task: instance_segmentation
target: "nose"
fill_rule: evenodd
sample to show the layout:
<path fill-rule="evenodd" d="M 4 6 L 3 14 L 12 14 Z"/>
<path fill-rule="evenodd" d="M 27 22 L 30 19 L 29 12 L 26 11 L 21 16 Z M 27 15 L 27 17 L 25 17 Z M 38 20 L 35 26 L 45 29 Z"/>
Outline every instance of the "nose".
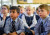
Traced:
<path fill-rule="evenodd" d="M 14 13 L 10 13 L 10 17 L 12 14 Z"/>

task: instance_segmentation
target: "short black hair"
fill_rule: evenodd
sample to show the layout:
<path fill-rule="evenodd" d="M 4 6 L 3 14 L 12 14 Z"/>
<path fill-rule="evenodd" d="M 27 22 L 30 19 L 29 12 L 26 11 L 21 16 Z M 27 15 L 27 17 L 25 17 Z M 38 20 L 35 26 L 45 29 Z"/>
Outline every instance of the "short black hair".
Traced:
<path fill-rule="evenodd" d="M 10 10 L 16 10 L 18 12 L 16 13 L 20 13 L 20 9 L 16 6 L 12 6 L 11 5 Z"/>
<path fill-rule="evenodd" d="M 21 7 L 19 4 L 18 7 Z"/>
<path fill-rule="evenodd" d="M 36 8 L 36 12 L 38 9 L 39 8 Z"/>

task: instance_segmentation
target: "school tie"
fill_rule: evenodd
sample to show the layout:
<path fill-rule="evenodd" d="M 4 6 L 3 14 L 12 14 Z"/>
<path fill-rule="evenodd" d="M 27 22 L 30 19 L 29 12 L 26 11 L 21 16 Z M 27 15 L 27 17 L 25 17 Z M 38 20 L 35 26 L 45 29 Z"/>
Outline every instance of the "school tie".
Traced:
<path fill-rule="evenodd" d="M 12 32 L 15 32 L 16 31 L 15 26 L 15 21 L 12 21 Z"/>
<path fill-rule="evenodd" d="M 41 33 L 45 32 L 44 31 L 43 21 L 42 23 L 41 21 Z"/>

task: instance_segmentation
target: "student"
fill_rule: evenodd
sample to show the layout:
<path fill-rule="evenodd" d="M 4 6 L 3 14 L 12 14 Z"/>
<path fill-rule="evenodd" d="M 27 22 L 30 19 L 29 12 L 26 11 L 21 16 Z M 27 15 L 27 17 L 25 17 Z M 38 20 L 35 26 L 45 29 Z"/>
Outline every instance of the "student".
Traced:
<path fill-rule="evenodd" d="M 2 35 L 4 32 L 4 28 L 3 30 L 5 20 L 7 16 L 9 10 L 9 6 L 5 5 L 4 4 L 1 8 L 1 12 L 0 19 L 0 35 Z"/>
<path fill-rule="evenodd" d="M 9 6 L 7 5 L 3 5 L 1 9 L 1 17 L 3 17 L 3 13 L 6 12 L 6 15 L 9 16 Z"/>
<path fill-rule="evenodd" d="M 23 23 L 21 19 L 19 18 L 18 18 L 20 11 L 21 10 L 17 7 L 15 6 L 11 6 L 13 7 L 10 7 L 10 18 L 7 19 L 6 24 L 4 30 L 4 31 L 6 34 L 4 35 L 8 34 L 6 35 L 19 35 L 17 34 L 21 35 L 24 33 L 22 33 L 24 30 L 24 25 L 21 23 Z"/>
<path fill-rule="evenodd" d="M 23 23 L 24 21 L 25 29 L 25 35 L 33 35 L 34 33 L 34 26 L 36 25 L 37 21 L 36 22 L 36 17 L 33 13 L 33 8 L 31 6 L 27 6 L 26 8 L 26 12 L 22 17 Z"/>
<path fill-rule="evenodd" d="M 36 14 L 37 12 L 36 17 L 37 23 L 40 17 L 39 16 L 39 8 L 40 7 L 36 8 Z"/>
<path fill-rule="evenodd" d="M 39 8 L 39 13 L 40 19 L 39 19 L 37 24 L 36 25 L 34 29 L 35 33 L 35 35 L 46 35 L 50 34 L 50 19 L 49 14 L 48 5 L 44 4 L 43 4 L 39 6 L 40 10 Z"/>
<path fill-rule="evenodd" d="M 19 18 L 22 18 L 22 16 L 24 13 L 25 12 L 24 7 L 21 6 L 20 9 L 20 13 Z"/>
<path fill-rule="evenodd" d="M 37 7 L 36 10 L 37 15 L 39 15 L 39 7 Z"/>

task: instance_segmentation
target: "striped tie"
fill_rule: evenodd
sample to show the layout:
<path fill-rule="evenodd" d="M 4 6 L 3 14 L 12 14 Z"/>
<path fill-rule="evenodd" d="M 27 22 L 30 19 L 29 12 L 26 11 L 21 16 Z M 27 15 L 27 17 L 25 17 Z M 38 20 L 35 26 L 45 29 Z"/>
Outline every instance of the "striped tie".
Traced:
<path fill-rule="evenodd" d="M 16 31 L 15 26 L 15 21 L 12 21 L 12 32 L 15 32 Z"/>

